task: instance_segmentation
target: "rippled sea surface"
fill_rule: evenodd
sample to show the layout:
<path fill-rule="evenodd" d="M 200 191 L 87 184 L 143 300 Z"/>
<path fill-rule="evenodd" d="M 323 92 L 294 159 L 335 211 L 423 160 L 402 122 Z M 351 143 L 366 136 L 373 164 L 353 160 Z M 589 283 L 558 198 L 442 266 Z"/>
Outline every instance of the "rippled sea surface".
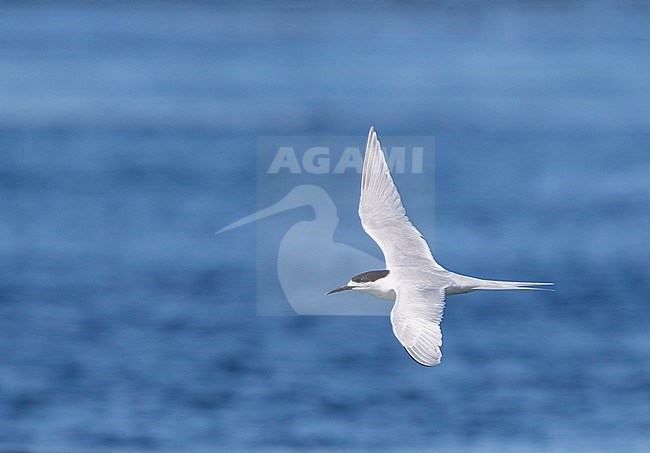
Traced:
<path fill-rule="evenodd" d="M 501 2 L 491 5 L 443 2 L 431 6 L 402 3 L 225 6 L 221 4 L 103 4 L 19 2 L 0 5 L 0 451 L 196 451 L 268 449 L 375 450 L 644 450 L 650 443 L 650 89 L 648 6 L 642 3 Z M 420 368 L 404 354 L 384 317 L 256 317 L 256 261 L 255 224 L 219 237 L 213 232 L 256 209 L 256 137 L 264 135 L 364 135 L 372 123 L 384 134 L 436 136 L 435 253 L 445 268 L 490 278 L 555 281 L 557 293 L 470 294 L 449 299 L 443 324 L 445 357 L 440 367 Z M 425 229 L 435 221 L 421 213 L 413 219 Z M 363 234 L 358 225 L 340 236 Z"/>

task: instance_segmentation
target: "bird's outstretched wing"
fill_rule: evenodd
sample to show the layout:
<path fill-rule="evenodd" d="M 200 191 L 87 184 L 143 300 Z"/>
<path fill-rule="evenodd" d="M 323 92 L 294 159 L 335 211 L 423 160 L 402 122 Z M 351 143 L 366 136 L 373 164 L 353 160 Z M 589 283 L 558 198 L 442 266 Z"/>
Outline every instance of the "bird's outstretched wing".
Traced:
<path fill-rule="evenodd" d="M 388 269 L 403 265 L 414 266 L 427 265 L 442 269 L 435 261 L 427 244 L 419 232 L 411 223 L 406 215 L 400 196 L 394 184 L 383 152 L 374 130 L 371 126 L 368 138 L 363 167 L 359 213 L 362 225 L 367 234 L 377 243 L 383 252 L 386 263 Z"/>
<path fill-rule="evenodd" d="M 440 363 L 442 355 L 440 348 L 442 344 L 442 337 L 440 326 L 445 304 L 444 300 L 445 294 L 444 289 L 434 292 L 422 291 L 404 286 L 396 290 L 397 298 L 391 313 L 391 321 L 395 335 L 411 357 L 420 364 L 426 366 L 434 366 Z"/>

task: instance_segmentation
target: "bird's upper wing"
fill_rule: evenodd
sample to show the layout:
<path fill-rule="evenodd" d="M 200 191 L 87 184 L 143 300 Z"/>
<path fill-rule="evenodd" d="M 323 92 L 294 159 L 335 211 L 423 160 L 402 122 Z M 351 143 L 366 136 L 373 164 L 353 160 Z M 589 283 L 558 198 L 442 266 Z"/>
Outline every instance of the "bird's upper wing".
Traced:
<path fill-rule="evenodd" d="M 400 196 L 394 184 L 383 152 L 374 129 L 370 128 L 363 166 L 359 212 L 362 225 L 366 232 L 379 246 L 383 252 L 386 263 L 388 269 L 403 265 L 415 266 L 420 265 L 427 265 L 442 269 L 435 261 L 427 244 L 419 232 L 411 223 L 406 215 Z"/>
<path fill-rule="evenodd" d="M 402 286 L 396 290 L 397 297 L 396 302 L 391 312 L 391 321 L 395 335 L 411 357 L 420 364 L 426 366 L 433 366 L 440 363 L 442 355 L 440 348 L 442 344 L 442 337 L 440 326 L 445 304 L 444 299 L 445 295 L 444 288 L 437 291 L 422 291 L 412 287 Z"/>

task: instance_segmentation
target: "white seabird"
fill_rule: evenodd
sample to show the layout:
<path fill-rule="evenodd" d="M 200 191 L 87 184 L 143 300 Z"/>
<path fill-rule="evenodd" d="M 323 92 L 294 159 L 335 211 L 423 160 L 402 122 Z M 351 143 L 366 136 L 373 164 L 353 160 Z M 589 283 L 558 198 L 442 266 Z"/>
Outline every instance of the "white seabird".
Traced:
<path fill-rule="evenodd" d="M 442 356 L 441 352 L 442 338 L 440 327 L 445 303 L 445 296 L 470 292 L 477 290 L 546 289 L 541 287 L 553 283 L 513 282 L 485 280 L 461 275 L 446 270 L 435 261 L 427 243 L 407 217 L 398 192 L 395 186 L 375 131 L 371 126 L 369 133 L 362 172 L 359 214 L 363 228 L 382 250 L 385 260 L 386 270 L 366 272 L 355 276 L 345 285 L 329 291 L 327 295 L 348 290 L 360 291 L 382 299 L 395 301 L 390 317 L 394 334 L 412 358 L 421 365 L 432 366 L 439 364 Z"/>

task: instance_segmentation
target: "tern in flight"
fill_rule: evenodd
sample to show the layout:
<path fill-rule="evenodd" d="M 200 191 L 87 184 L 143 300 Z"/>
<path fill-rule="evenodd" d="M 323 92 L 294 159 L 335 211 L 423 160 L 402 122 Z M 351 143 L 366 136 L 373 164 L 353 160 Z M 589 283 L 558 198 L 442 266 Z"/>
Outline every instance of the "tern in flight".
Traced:
<path fill-rule="evenodd" d="M 366 272 L 355 276 L 346 284 L 330 291 L 326 295 L 351 290 L 363 292 L 382 299 L 395 301 L 390 316 L 394 334 L 412 358 L 418 363 L 425 366 L 433 366 L 440 363 L 442 339 L 440 324 L 443 315 L 445 296 L 466 293 L 477 290 L 545 289 L 539 287 L 553 283 L 513 282 L 485 280 L 457 274 L 446 270 L 435 261 L 425 240 L 407 217 L 398 192 L 395 186 L 375 131 L 372 127 L 369 132 L 362 173 L 359 214 L 363 228 L 382 250 L 386 269 Z"/>

